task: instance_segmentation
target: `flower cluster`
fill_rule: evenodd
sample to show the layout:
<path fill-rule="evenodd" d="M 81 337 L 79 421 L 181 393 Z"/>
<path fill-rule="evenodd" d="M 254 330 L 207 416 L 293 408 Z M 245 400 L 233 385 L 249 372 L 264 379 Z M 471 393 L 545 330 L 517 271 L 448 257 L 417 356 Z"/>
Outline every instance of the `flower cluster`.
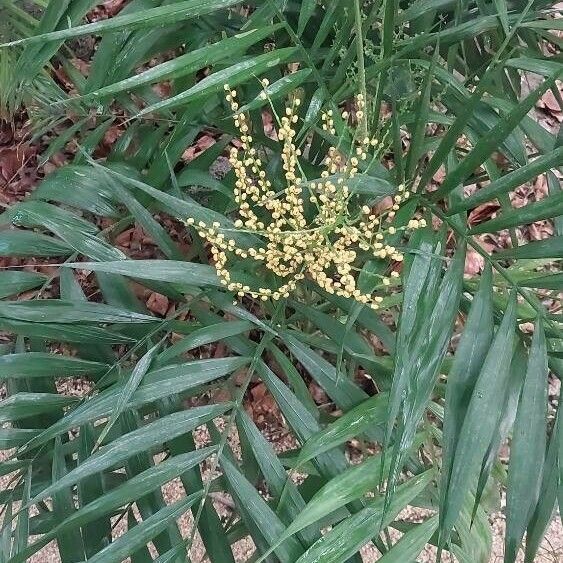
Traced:
<path fill-rule="evenodd" d="M 199 235 L 209 242 L 214 264 L 222 284 L 239 296 L 247 295 L 264 300 L 286 297 L 296 288 L 298 282 L 306 277 L 312 280 L 329 293 L 354 299 L 375 309 L 383 299 L 380 295 L 362 292 L 357 286 L 358 258 L 362 251 L 369 256 L 400 262 L 404 257 L 396 247 L 386 242 L 387 235 L 394 235 L 397 229 L 389 224 L 400 204 L 409 197 L 409 192 L 401 184 L 390 211 L 379 215 L 366 205 L 355 212 L 351 211 L 352 192 L 350 186 L 362 163 L 379 143 L 375 138 L 353 139 L 351 153 L 332 146 L 328 151 L 320 179 L 307 182 L 299 162 L 301 152 L 295 141 L 300 100 L 295 96 L 285 109 L 285 115 L 277 116 L 279 126 L 277 134 L 280 145 L 285 184 L 281 191 L 276 192 L 267 176 L 262 158 L 254 146 L 248 117 L 239 110 L 236 91 L 225 85 L 226 97 L 233 112 L 234 123 L 240 133 L 241 149 L 231 148 L 229 160 L 236 177 L 234 196 L 239 215 L 232 229 L 222 227 L 218 222 L 210 225 L 190 219 L 186 223 L 196 226 Z M 228 261 L 237 258 L 254 260 L 261 263 L 280 280 L 276 288 L 262 287 L 254 288 L 232 279 Z M 263 244 L 242 248 L 229 234 L 234 231 L 255 234 Z M 322 114 L 323 129 L 334 136 L 335 130 L 332 110 Z M 413 229 L 424 226 L 424 221 L 412 220 L 407 227 Z M 364 100 L 358 97 L 355 102 L 360 113 L 364 108 Z M 266 98 L 267 80 L 262 80 L 262 98 Z M 390 279 L 382 276 L 381 283 L 389 285 Z M 349 119 L 345 111 L 341 118 Z M 392 271 L 391 276 L 395 277 L 399 274 Z"/>

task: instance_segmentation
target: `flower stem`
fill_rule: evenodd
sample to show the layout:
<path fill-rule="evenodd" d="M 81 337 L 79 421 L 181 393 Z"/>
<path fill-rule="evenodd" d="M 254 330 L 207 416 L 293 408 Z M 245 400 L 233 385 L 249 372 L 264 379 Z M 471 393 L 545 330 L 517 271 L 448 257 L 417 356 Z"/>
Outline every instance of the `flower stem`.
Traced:
<path fill-rule="evenodd" d="M 362 94 L 367 109 L 367 94 L 365 68 L 364 55 L 364 47 L 362 27 L 362 15 L 360 3 L 360 0 L 354 0 L 355 18 L 355 34 L 357 53 L 358 78 L 360 94 Z M 367 111 L 364 111 L 359 124 L 359 129 L 363 140 L 367 135 Z"/>

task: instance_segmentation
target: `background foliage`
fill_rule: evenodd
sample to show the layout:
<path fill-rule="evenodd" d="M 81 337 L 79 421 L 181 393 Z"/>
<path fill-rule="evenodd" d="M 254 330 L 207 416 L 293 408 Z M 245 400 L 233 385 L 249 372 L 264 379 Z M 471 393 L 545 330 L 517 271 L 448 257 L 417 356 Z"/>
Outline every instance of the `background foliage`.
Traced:
<path fill-rule="evenodd" d="M 8 119 L 23 102 L 37 139 L 48 140 L 41 158 L 45 161 L 74 141 L 74 160 L 46 176 L 29 197 L 8 207 L 0 217 L 0 255 L 59 264 L 48 276 L 19 267 L 0 271 L 0 329 L 13 336 L 1 346 L 0 375 L 8 395 L 0 405 L 0 447 L 7 452 L 0 473 L 10 476 L 10 487 L 0 493 L 3 510 L 0 561 L 23 562 L 55 538 L 62 561 L 185 561 L 197 531 L 212 562 L 234 561 L 231 545 L 249 535 L 256 549 L 251 561 L 314 562 L 362 561 L 358 549 L 373 542 L 385 563 L 413 561 L 429 543 L 465 562 L 488 561 L 492 545 L 488 513 L 498 507 L 498 490 L 506 488 L 505 562 L 512 562 L 526 532 L 525 560 L 532 562 L 562 494 L 563 444 L 557 405 L 548 405 L 548 377 L 562 377 L 561 315 L 554 301 L 563 281 L 555 262 L 563 257 L 562 139 L 527 114 L 550 88 L 561 108 L 557 79 L 562 76 L 560 22 L 549 3 L 540 1 L 332 1 L 130 0 L 115 16 L 88 23 L 94 0 L 1 0 L 0 111 Z M 365 87 L 371 109 L 369 131 L 383 142 L 382 165 L 360 176 L 362 194 L 370 205 L 380 205 L 403 181 L 416 195 L 398 214 L 399 225 L 422 213 L 430 225 L 407 240 L 396 238 L 407 254 L 400 287 L 382 288 L 384 312 L 379 314 L 353 302 L 324 293 L 306 280 L 292 298 L 277 303 L 234 302 L 219 284 L 201 240 L 182 222 L 188 217 L 227 224 L 233 208 L 234 174 L 216 167 L 235 135 L 222 84 L 236 85 L 255 123 L 261 123 L 260 77 L 268 77 L 275 110 L 282 110 L 286 95 L 298 89 L 303 100 L 298 138 L 306 147 L 302 163 L 309 179 L 316 178 L 332 137 L 320 127 L 320 109 L 353 108 L 352 95 Z M 277 453 L 244 408 L 248 391 L 261 383 L 271 396 L 296 441 L 295 450 Z M 133 225 L 140 226 L 156 249 L 149 259 L 133 259 L 120 248 L 119 236 Z M 549 189 L 545 197 L 516 208 L 509 195 L 542 174 Z M 164 319 L 152 313 L 138 297 L 139 284 L 174 303 Z M 258 126 L 254 139 L 272 152 L 269 174 L 282 180 L 278 147 Z M 531 243 L 522 236 L 526 225 L 549 220 L 554 235 Z M 85 38 L 97 38 L 87 73 L 73 64 Z M 369 289 L 388 266 L 375 260 L 364 263 L 361 281 Z M 179 476 L 186 494 L 174 503 L 165 502 L 161 487 Z M 61 392 L 60 377 L 89 381 L 81 398 Z M 509 244 L 500 252 L 488 253 L 481 234 L 503 233 Z M 217 142 L 188 160 L 185 150 L 210 133 Z M 468 253 L 484 262 L 482 276 L 463 276 Z M 428 509 L 421 524 L 398 517 L 405 506 Z M 470 214 L 488 204 L 498 208 L 497 216 L 480 221 Z M 231 495 L 232 515 L 225 518 L 216 495 Z M 176 520 L 191 511 L 192 530 L 183 536 Z M 125 518 L 129 531 L 112 540 L 112 525 Z M 120 132 L 107 154 L 99 150 L 109 131 Z M 351 464 L 345 445 L 351 442 L 361 451 Z M 336 118 L 337 135 L 347 137 L 347 124 Z M 195 441 L 200 427 L 206 427 L 207 446 Z M 391 541 L 391 527 L 405 534 L 399 542 Z M 538 86 L 524 89 L 532 73 Z M 316 400 L 310 389 L 321 389 L 323 400 Z M 34 289 L 31 299 L 13 298 Z"/>

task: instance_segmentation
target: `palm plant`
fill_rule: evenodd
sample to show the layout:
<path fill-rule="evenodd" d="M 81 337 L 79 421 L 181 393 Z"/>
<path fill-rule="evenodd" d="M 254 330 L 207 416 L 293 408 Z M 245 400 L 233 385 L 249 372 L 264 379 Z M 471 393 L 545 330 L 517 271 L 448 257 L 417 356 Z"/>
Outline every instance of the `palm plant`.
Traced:
<path fill-rule="evenodd" d="M 45 160 L 73 139 L 76 149 L 73 161 L 47 176 L 29 198 L 2 213 L 1 255 L 41 258 L 58 266 L 50 277 L 18 268 L 0 271 L 0 328 L 13 336 L 1 349 L 0 372 L 8 396 L 1 404 L 0 445 L 7 453 L 0 469 L 11 481 L 2 493 L 1 561 L 25 561 L 54 539 L 62 561 L 186 561 L 199 534 L 210 562 L 235 561 L 232 546 L 242 538 L 252 538 L 255 561 L 361 561 L 360 548 L 372 543 L 385 563 L 415 560 L 427 543 L 461 562 L 489 561 L 492 541 L 488 513 L 495 508 L 499 489 L 506 490 L 505 562 L 514 562 L 525 534 L 525 561 L 533 561 L 561 496 L 561 423 L 556 408 L 548 410 L 548 375 L 561 379 L 561 317 L 554 302 L 562 282 L 553 262 L 563 257 L 563 198 L 558 179 L 563 163 L 562 139 L 528 115 L 548 89 L 561 102 L 557 84 L 563 73 L 560 56 L 544 54 L 560 48 L 559 22 L 549 4 L 512 2 L 374 1 L 238 2 L 234 0 L 131 0 L 114 18 L 82 24 L 94 1 L 43 2 L 40 20 L 30 19 L 28 33 L 1 46 L 2 57 L 18 51 L 12 70 L 16 99 L 24 98 L 38 137 L 49 137 Z M 283 115 L 287 96 L 302 100 L 296 134 L 304 180 L 317 183 L 331 145 L 351 157 L 354 131 L 378 140 L 373 167 L 360 163 L 352 185 L 357 206 L 381 210 L 403 184 L 414 195 L 397 210 L 389 240 L 405 255 L 399 282 L 386 285 L 389 261 L 370 256 L 358 262 L 357 286 L 382 297 L 378 312 L 304 278 L 290 295 L 277 301 L 234 297 L 218 279 L 197 223 L 232 229 L 237 206 L 235 173 L 212 174 L 225 151 L 240 136 L 224 98 L 223 86 L 235 87 L 254 126 L 252 134 L 275 190 L 283 189 L 282 152 L 270 133 L 261 126 L 262 115 Z M 279 455 L 244 409 L 250 389 L 260 384 L 270 393 L 295 441 L 296 448 Z M 154 245 L 157 259 L 130 259 L 119 246 L 119 236 L 133 225 L 140 226 Z M 509 194 L 543 174 L 549 189 L 545 198 L 516 208 Z M 73 39 L 100 36 L 86 76 L 73 67 Z M 165 297 L 175 307 L 165 318 L 155 317 L 138 297 L 139 285 Z M 537 221 L 549 221 L 554 234 L 543 240 L 523 243 L 522 230 Z M 57 378 L 81 378 L 88 389 L 78 398 L 58 391 Z M 197 138 L 210 132 L 217 141 L 193 160 L 182 156 Z M 162 487 L 179 477 L 186 494 L 174 503 L 165 502 Z M 238 274 L 263 285 L 276 282 L 240 260 Z M 484 234 L 505 234 L 506 247 L 491 254 L 482 245 Z M 399 513 L 409 505 L 432 513 L 421 524 L 404 520 Z M 468 252 L 483 260 L 482 275 L 463 276 Z M 485 204 L 496 204 L 497 216 L 476 223 L 470 213 Z M 110 129 L 121 134 L 103 159 L 96 150 Z M 232 518 L 222 517 L 216 493 L 232 498 Z M 53 78 L 52 68 L 62 68 L 72 85 L 72 94 Z M 353 441 L 361 447 L 359 463 L 352 463 L 345 446 Z M 534 91 L 522 91 L 523 78 L 532 73 L 540 79 Z M 403 227 L 423 218 L 427 225 L 404 237 Z M 311 381 L 327 396 L 323 406 L 311 396 Z M 193 516 L 186 534 L 176 521 L 187 512 Z M 126 518 L 129 530 L 117 538 L 113 525 Z M 354 93 L 367 101 L 365 115 L 358 114 Z M 209 437 L 204 448 L 194 438 L 203 426 Z M 322 128 L 322 112 L 333 112 L 332 127 Z M 32 300 L 12 300 L 12 296 L 35 289 Z M 508 463 L 498 454 L 508 439 L 511 448 Z M 20 6 L 13 0 L 0 4 L 13 15 Z M 218 357 L 205 356 L 217 345 Z"/>

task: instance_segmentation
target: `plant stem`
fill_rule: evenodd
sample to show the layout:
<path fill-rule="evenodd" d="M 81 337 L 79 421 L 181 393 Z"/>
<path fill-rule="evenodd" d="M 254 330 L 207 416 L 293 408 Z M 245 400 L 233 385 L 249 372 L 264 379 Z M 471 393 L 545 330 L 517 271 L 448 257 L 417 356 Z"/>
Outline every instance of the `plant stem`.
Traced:
<path fill-rule="evenodd" d="M 362 28 L 362 15 L 360 3 L 360 0 L 354 0 L 355 20 L 355 34 L 357 54 L 358 76 L 359 87 L 360 93 L 363 97 L 366 109 L 367 107 L 367 94 L 364 57 L 364 46 Z M 364 112 L 359 124 L 362 140 L 367 136 L 367 108 Z"/>

